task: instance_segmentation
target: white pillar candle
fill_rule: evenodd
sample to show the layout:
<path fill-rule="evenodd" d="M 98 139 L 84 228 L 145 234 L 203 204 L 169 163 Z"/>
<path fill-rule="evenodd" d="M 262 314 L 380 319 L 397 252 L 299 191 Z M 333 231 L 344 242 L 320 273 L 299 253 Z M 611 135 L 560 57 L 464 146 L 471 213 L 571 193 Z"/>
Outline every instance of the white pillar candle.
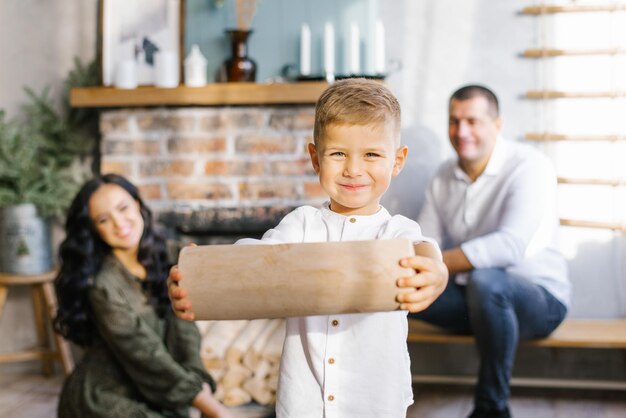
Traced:
<path fill-rule="evenodd" d="M 384 27 L 381 21 L 377 21 L 375 29 L 375 72 L 378 74 L 385 74 L 386 70 L 385 43 L 385 36 Z"/>
<path fill-rule="evenodd" d="M 179 86 L 179 67 L 178 54 L 173 51 L 165 50 L 161 50 L 154 53 L 154 65 L 155 85 L 158 87 L 171 88 Z"/>
<path fill-rule="evenodd" d="M 118 63 L 116 70 L 114 82 L 115 87 L 121 89 L 133 89 L 137 87 L 137 76 L 135 62 L 133 59 L 122 60 L 122 61 Z"/>
<path fill-rule="evenodd" d="M 301 26 L 300 51 L 300 74 L 306 76 L 310 75 L 311 69 L 311 34 L 309 26 L 306 23 Z"/>
<path fill-rule="evenodd" d="M 349 51 L 349 73 L 355 75 L 360 73 L 360 37 L 359 28 L 356 23 L 352 22 L 350 26 Z"/>
<path fill-rule="evenodd" d="M 327 77 L 330 75 L 334 75 L 335 71 L 335 60 L 334 29 L 332 23 L 326 23 L 324 33 L 324 69 Z"/>

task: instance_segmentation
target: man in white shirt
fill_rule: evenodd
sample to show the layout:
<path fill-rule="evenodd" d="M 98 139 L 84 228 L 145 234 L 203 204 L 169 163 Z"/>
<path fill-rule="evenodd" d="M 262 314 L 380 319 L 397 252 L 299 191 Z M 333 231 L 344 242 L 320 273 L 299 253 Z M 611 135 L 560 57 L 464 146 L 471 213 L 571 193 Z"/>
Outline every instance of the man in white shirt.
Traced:
<path fill-rule="evenodd" d="M 442 296 L 425 311 L 410 316 L 459 332 L 475 334 L 480 359 L 479 378 L 475 393 L 475 407 L 469 418 L 494 417 L 511 417 L 508 407 L 509 385 L 518 340 L 546 337 L 559 325 L 565 316 L 571 296 L 565 261 L 556 249 L 555 241 L 558 222 L 556 207 L 556 176 L 548 159 L 533 148 L 505 140 L 500 136 L 502 121 L 496 96 L 486 87 L 473 85 L 461 88 L 452 95 L 449 104 L 449 138 L 457 156 L 440 167 L 429 188 L 419 221 L 425 235 L 432 237 L 442 246 L 444 262 L 450 271 L 450 281 Z"/>

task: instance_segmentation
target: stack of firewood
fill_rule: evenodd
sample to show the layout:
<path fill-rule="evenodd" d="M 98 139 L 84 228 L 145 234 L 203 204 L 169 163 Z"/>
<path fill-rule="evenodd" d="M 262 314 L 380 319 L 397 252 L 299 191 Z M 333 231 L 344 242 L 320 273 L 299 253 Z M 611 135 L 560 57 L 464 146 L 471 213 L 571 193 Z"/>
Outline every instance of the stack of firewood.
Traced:
<path fill-rule="evenodd" d="M 227 406 L 238 406 L 254 401 L 262 405 L 274 404 L 278 378 L 278 372 L 283 341 L 285 336 L 285 321 L 281 319 L 257 319 L 251 320 L 217 321 L 196 321 L 202 337 L 201 356 L 205 367 L 217 383 L 216 397 Z"/>

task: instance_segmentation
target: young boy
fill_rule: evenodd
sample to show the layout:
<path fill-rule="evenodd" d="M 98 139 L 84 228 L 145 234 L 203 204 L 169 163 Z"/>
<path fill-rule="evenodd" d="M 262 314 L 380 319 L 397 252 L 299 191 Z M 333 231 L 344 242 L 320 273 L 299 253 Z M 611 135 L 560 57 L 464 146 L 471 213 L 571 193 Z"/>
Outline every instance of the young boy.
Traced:
<path fill-rule="evenodd" d="M 276 411 L 278 417 L 304 418 L 309 417 L 405 417 L 408 406 L 413 402 L 409 357 L 406 343 L 407 331 L 407 311 L 416 312 L 425 309 L 439 296 L 446 286 L 448 274 L 438 248 L 423 237 L 418 223 L 401 216 L 391 216 L 379 203 L 392 178 L 398 175 L 404 165 L 408 149 L 400 144 L 400 107 L 395 97 L 381 83 L 360 79 L 350 79 L 334 83 L 323 93 L 316 106 L 314 134 L 314 144 L 308 144 L 311 162 L 330 201 L 319 208 L 303 206 L 286 215 L 279 225 L 265 233 L 262 239 L 263 243 L 287 243 L 407 238 L 414 242 L 417 256 L 401 259 L 400 265 L 415 269 L 418 275 L 398 279 L 398 287 L 412 287 L 416 291 L 398 295 L 402 311 L 289 318 L 281 362 Z M 177 315 L 184 319 L 193 319 L 190 302 L 185 297 L 187 292 L 178 286 L 180 273 L 175 267 L 170 274 L 170 296 Z"/>

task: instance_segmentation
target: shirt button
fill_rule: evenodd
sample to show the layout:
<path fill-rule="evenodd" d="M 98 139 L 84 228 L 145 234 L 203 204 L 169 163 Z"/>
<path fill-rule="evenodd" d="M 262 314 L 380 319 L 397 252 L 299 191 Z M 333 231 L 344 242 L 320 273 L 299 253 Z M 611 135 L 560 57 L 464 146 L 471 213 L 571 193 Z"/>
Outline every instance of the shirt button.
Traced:
<path fill-rule="evenodd" d="M 336 320 L 332 320 L 331 324 L 333 325 L 331 326 L 337 327 L 339 325 L 339 321 L 335 319 Z"/>
<path fill-rule="evenodd" d="M 333 358 L 329 358 L 328 361 L 329 364 L 333 364 L 335 363 L 335 359 Z"/>
<path fill-rule="evenodd" d="M 334 401 L 335 398 L 334 395 L 328 395 L 327 399 L 329 400 L 327 401 Z"/>
<path fill-rule="evenodd" d="M 351 218 L 348 220 L 352 223 L 355 223 L 357 221 L 356 218 Z"/>

